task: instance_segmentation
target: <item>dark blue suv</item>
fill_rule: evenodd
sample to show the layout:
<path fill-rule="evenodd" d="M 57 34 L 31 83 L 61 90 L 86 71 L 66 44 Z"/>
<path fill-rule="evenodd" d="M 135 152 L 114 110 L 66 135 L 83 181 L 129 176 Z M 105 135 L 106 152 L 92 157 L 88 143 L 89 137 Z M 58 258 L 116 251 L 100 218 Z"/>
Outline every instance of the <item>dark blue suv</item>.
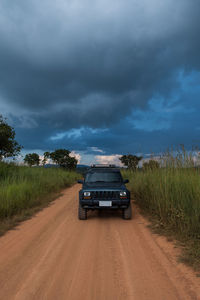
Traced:
<path fill-rule="evenodd" d="M 128 180 L 123 180 L 122 176 L 119 169 L 113 165 L 93 165 L 87 172 L 84 180 L 80 180 L 77 182 L 83 184 L 82 188 L 79 192 L 79 204 L 78 215 L 80 220 L 84 220 L 87 219 L 87 210 L 104 209 L 121 209 L 123 213 L 123 219 L 131 219 L 132 214 L 130 197 L 130 193 L 124 184 L 128 183 Z"/>

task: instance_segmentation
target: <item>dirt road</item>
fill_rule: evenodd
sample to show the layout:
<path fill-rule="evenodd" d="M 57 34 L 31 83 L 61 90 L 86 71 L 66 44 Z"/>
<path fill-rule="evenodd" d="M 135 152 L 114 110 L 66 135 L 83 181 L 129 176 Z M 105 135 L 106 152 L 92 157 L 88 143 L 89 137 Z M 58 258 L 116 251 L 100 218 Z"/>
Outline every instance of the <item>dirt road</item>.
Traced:
<path fill-rule="evenodd" d="M 122 219 L 119 213 L 113 212 L 99 214 L 95 212 L 89 213 L 88 221 L 79 221 L 77 218 L 78 190 L 80 186 L 76 185 L 64 191 L 63 195 L 48 207 L 4 236 L 0 238 L 0 299 L 6 300 L 15 299 L 23 300 L 36 299 L 64 299 L 111 300 L 124 299 L 149 300 L 200 299 L 200 279 L 194 276 L 193 272 L 183 265 L 177 263 L 175 255 L 177 250 L 163 238 L 152 234 L 146 226 L 146 222 L 138 212 L 134 213 L 133 221 L 126 221 Z"/>

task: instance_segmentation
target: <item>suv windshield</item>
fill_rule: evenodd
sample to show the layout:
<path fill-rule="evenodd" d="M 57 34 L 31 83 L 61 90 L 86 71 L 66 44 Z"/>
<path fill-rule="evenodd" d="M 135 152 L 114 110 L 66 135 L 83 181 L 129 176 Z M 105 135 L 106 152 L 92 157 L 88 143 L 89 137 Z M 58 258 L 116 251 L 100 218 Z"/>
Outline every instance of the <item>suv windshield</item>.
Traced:
<path fill-rule="evenodd" d="M 87 183 L 104 182 L 121 182 L 122 180 L 122 178 L 120 172 L 94 172 L 86 174 L 85 182 Z"/>

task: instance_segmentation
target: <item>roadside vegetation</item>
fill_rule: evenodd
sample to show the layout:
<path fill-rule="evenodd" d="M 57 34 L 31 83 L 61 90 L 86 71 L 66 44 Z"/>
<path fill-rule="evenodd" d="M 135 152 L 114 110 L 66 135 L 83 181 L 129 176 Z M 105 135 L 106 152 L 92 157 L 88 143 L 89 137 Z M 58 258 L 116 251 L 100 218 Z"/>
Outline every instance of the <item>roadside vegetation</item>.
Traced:
<path fill-rule="evenodd" d="M 159 159 L 159 163 L 151 161 L 145 163 L 143 168 L 135 170 L 129 169 L 123 171 L 124 178 L 128 178 L 130 180 L 129 187 L 132 193 L 134 199 L 144 212 L 151 216 L 151 220 L 153 220 L 153 227 L 156 231 L 175 238 L 180 241 L 184 251 L 183 252 L 182 260 L 187 263 L 194 266 L 198 270 L 200 270 L 200 168 L 194 166 L 192 155 L 183 149 L 175 153 L 168 153 Z"/>
<path fill-rule="evenodd" d="M 20 221 L 25 219 L 46 205 L 55 198 L 62 189 L 71 185 L 82 176 L 74 171 L 68 171 L 61 168 L 51 168 L 35 167 L 17 166 L 12 163 L 8 163 L 0 162 L 0 234 L 4 233 L 4 231 L 8 229 Z"/>
<path fill-rule="evenodd" d="M 37 153 L 30 153 L 25 155 L 24 162 L 26 165 L 22 166 L 12 163 L 6 163 L 4 159 L 13 158 L 19 154 L 22 148 L 15 139 L 15 130 L 7 122 L 7 120 L 0 115 L 0 235 L 4 233 L 7 230 L 45 206 L 57 196 L 61 189 L 69 186 L 76 182 L 81 176 L 81 175 L 76 172 L 77 159 L 70 155 L 70 151 L 66 149 L 58 149 L 52 152 L 45 152 L 44 157 L 42 161 Z M 45 168 L 46 163 L 50 161 L 51 168 Z"/>

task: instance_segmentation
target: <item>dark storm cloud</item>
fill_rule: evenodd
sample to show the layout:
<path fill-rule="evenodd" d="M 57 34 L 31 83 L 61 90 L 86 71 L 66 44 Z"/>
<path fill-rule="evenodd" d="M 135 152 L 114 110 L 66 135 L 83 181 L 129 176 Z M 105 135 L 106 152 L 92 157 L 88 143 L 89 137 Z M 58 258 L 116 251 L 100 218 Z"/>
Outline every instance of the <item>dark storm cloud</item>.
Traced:
<path fill-rule="evenodd" d="M 105 150 L 110 151 L 118 137 L 128 141 L 133 134 L 138 137 L 138 143 L 130 142 L 130 147 L 139 147 L 141 136 L 146 139 L 146 143 L 150 142 L 148 133 L 139 131 L 126 122 L 127 117 L 133 117 L 133 112 L 139 109 L 143 111 L 148 110 L 148 102 L 156 95 L 160 95 L 164 102 L 168 102 L 174 92 L 180 89 L 180 82 L 177 78 L 181 69 L 188 73 L 194 70 L 198 71 L 200 67 L 199 12 L 200 5 L 198 0 L 182 0 L 174 1 L 146 0 L 138 1 L 134 0 L 96 1 L 85 0 L 67 1 L 60 0 L 56 1 L 23 0 L 10 2 L 1 0 L 0 8 L 0 109 L 11 118 L 15 125 L 20 141 L 28 148 L 50 148 L 53 142 L 50 138 L 58 133 L 85 126 L 95 128 L 112 128 L 113 132 L 104 134 L 101 139 L 101 134 L 88 132 L 88 136 L 84 133 L 78 139 L 64 139 L 58 143 L 70 143 L 71 147 L 80 148 L 105 145 Z M 117 124 L 121 120 L 124 131 L 120 134 L 120 129 Z M 183 96 L 185 106 L 188 98 Z"/>

